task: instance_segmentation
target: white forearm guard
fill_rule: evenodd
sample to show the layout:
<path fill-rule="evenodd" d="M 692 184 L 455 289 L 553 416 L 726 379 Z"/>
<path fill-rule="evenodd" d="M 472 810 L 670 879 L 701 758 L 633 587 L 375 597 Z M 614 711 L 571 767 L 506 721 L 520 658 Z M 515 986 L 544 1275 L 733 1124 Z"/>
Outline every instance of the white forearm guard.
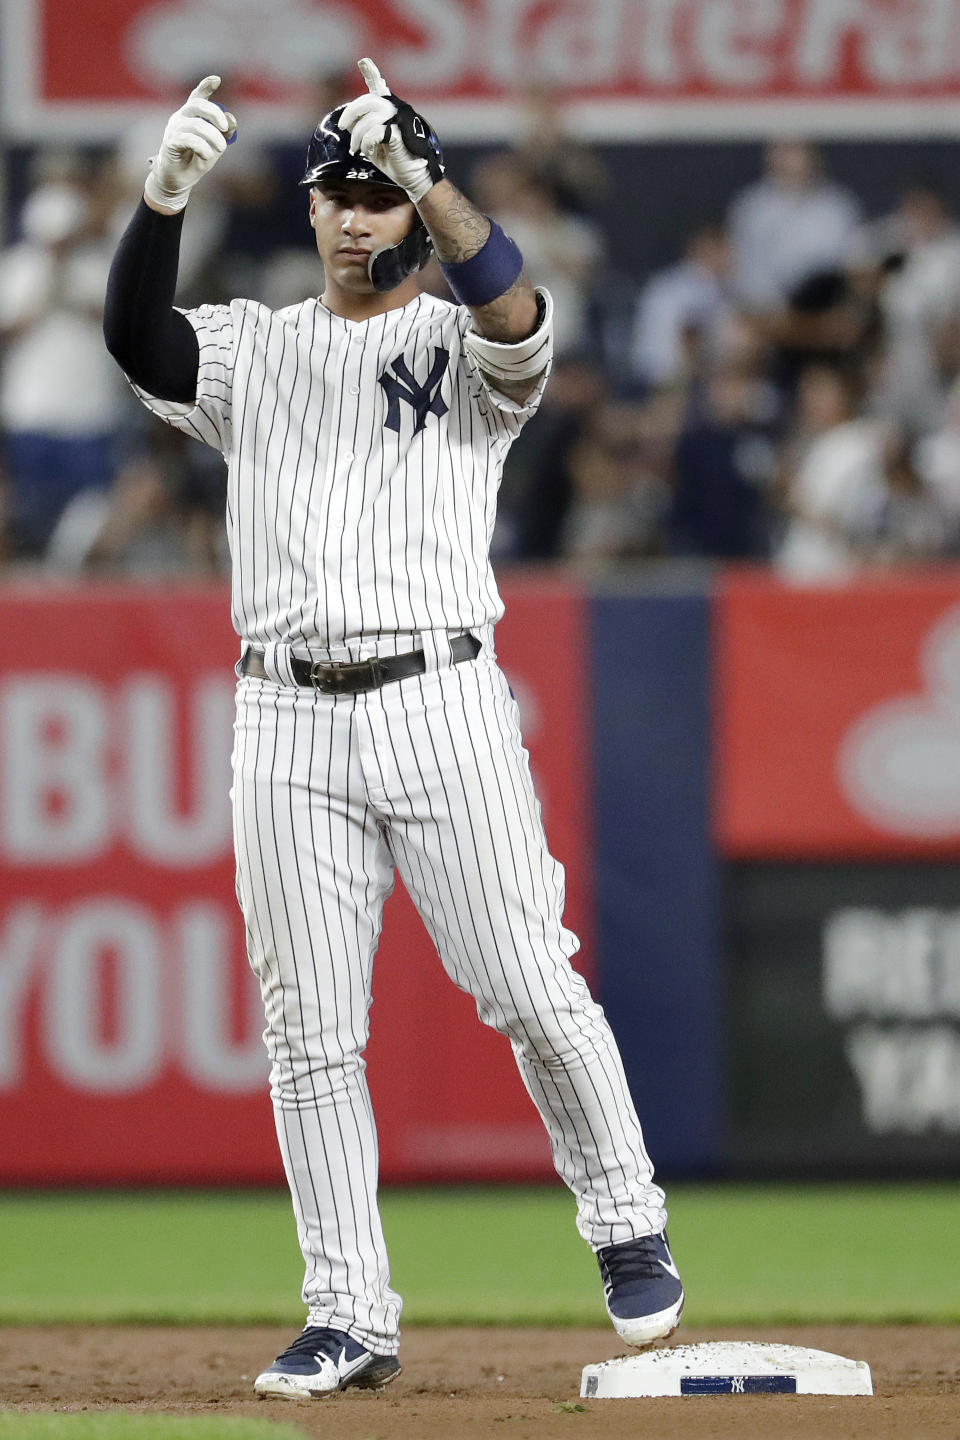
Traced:
<path fill-rule="evenodd" d="M 504 382 L 522 381 L 534 378 L 545 370 L 551 359 L 553 348 L 553 301 L 548 291 L 538 286 L 536 293 L 538 300 L 538 310 L 542 310 L 538 327 L 529 338 L 513 343 L 495 342 L 468 328 L 464 336 L 464 347 L 485 374 L 494 379 Z"/>

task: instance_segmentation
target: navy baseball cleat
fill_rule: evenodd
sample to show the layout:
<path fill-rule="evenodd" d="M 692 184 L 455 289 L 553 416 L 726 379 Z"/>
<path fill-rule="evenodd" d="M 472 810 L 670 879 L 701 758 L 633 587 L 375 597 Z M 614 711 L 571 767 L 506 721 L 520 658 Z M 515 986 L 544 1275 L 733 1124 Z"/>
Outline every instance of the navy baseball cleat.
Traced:
<path fill-rule="evenodd" d="M 309 1325 L 288 1348 L 253 1382 L 257 1395 L 293 1399 L 322 1398 L 350 1388 L 379 1389 L 392 1381 L 400 1374 L 401 1368 L 396 1356 L 379 1355 L 370 1352 L 344 1332 Z"/>
<path fill-rule="evenodd" d="M 618 1335 L 631 1346 L 641 1348 L 668 1337 L 677 1327 L 685 1299 L 678 1270 L 672 1258 L 665 1233 L 652 1235 L 606 1247 L 596 1253 L 604 1285 L 607 1309 Z"/>

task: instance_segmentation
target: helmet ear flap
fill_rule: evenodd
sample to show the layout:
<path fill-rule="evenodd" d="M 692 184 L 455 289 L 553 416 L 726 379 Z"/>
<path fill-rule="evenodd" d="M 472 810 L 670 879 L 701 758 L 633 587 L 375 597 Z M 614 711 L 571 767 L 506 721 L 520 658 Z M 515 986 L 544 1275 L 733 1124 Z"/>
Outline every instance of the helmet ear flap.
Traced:
<path fill-rule="evenodd" d="M 432 241 L 424 225 L 418 221 L 412 230 L 396 244 L 383 246 L 373 252 L 368 265 L 368 273 L 375 289 L 382 293 L 393 290 L 412 274 L 422 269 L 429 259 L 433 251 Z"/>

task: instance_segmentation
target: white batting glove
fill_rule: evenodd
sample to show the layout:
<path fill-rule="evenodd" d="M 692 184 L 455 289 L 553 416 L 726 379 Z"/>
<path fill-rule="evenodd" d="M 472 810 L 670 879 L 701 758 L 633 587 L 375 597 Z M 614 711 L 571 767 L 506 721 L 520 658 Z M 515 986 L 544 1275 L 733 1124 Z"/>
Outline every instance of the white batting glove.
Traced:
<path fill-rule="evenodd" d="M 151 168 L 144 186 L 144 196 L 153 203 L 170 210 L 179 211 L 186 205 L 192 187 L 215 163 L 236 134 L 237 123 L 234 117 L 208 98 L 221 84 L 220 76 L 212 75 L 203 79 L 193 90 L 185 103 L 168 120 L 157 155 L 150 160 Z"/>
<path fill-rule="evenodd" d="M 403 188 L 414 203 L 418 202 L 444 174 L 443 163 L 438 144 L 429 140 L 430 128 L 424 118 L 407 103 L 391 93 L 374 62 L 367 57 L 357 63 L 370 93 L 345 105 L 339 121 L 340 128 L 350 133 L 350 153 L 360 154 Z"/>

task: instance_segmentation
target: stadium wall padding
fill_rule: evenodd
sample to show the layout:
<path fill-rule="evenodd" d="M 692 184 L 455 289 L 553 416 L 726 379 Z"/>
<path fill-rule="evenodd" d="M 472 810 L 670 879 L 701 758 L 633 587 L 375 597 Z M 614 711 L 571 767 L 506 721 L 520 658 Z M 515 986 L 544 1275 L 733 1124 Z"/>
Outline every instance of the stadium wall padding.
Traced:
<path fill-rule="evenodd" d="M 650 1152 L 658 1165 L 673 1173 L 706 1173 L 722 1163 L 722 1000 L 719 964 L 716 862 L 709 843 L 710 752 L 709 603 L 706 594 L 594 596 L 590 604 L 595 805 L 594 874 L 600 998 L 617 1037 Z"/>
<path fill-rule="evenodd" d="M 784 588 L 763 571 L 733 570 L 702 582 L 668 569 L 591 585 L 554 570 L 506 576 L 498 650 L 518 702 L 550 845 L 567 870 L 567 921 L 582 939 L 576 960 L 610 1015 L 654 1160 L 662 1176 L 960 1173 L 960 570 L 882 574 L 839 590 Z M 269 1104 L 260 1007 L 234 899 L 228 794 L 233 674 L 238 649 L 223 587 L 12 585 L 0 591 L 4 651 L 0 671 L 0 1184 L 282 1183 Z M 553 1175 L 546 1138 L 502 1037 L 478 1024 L 473 1003 L 447 980 L 411 904 L 399 890 L 389 903 L 375 976 L 369 1066 L 386 1182 L 541 1180 Z"/>

